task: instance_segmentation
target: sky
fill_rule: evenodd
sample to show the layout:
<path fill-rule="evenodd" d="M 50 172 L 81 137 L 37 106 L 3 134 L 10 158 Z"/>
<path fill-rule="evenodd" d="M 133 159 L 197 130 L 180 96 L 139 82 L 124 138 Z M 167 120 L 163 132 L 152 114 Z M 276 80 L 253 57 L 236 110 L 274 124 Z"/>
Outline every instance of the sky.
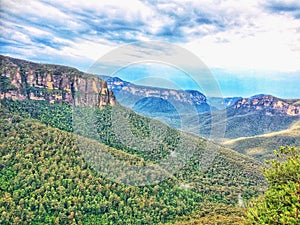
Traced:
<path fill-rule="evenodd" d="M 43 63 L 61 64 L 75 67 L 86 72 L 97 60 L 122 46 L 138 42 L 162 42 L 181 47 L 199 58 L 208 68 L 216 80 L 223 96 L 240 96 L 247 97 L 260 93 L 271 94 L 284 98 L 300 98 L 299 84 L 300 76 L 300 1 L 294 0 L 279 1 L 275 0 L 201 0 L 197 1 L 187 0 L 155 0 L 151 1 L 123 0 L 98 1 L 88 0 L 83 1 L 47 0 L 26 0 L 22 1 L 14 0 L 0 0 L 0 38 L 1 54 Z M 167 74 L 172 77 L 171 81 L 185 89 L 197 88 L 191 82 L 180 81 L 180 71 L 176 72 L 172 66 L 168 69 L 165 65 L 162 73 L 157 75 Z M 145 69 L 148 64 L 127 69 L 123 74 L 117 74 L 131 81 L 135 80 L 125 75 L 136 73 L 145 75 L 145 71 L 152 72 L 157 70 L 161 65 L 155 68 Z M 162 48 L 166 55 L 172 54 L 172 48 L 167 49 Z M 182 60 L 187 68 L 190 60 Z"/>

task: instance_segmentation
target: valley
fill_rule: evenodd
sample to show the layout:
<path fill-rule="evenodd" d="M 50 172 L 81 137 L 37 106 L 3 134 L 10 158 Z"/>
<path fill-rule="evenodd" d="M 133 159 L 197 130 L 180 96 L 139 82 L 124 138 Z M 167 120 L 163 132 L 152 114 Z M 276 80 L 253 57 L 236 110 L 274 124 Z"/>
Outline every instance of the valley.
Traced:
<path fill-rule="evenodd" d="M 174 90 L 164 90 L 164 97 L 154 97 L 149 94 L 146 98 L 141 93 L 137 98 L 141 98 L 140 103 L 126 107 L 119 103 L 119 94 L 101 78 L 64 66 L 38 64 L 12 58 L 1 56 L 0 146 L 1 150 L 0 173 L 1 188 L 0 203 L 1 224 L 138 224 L 187 224 L 191 222 L 209 224 L 209 220 L 218 221 L 222 224 L 239 224 L 247 220 L 243 203 L 262 194 L 267 189 L 267 183 L 261 171 L 261 155 L 251 154 L 247 142 L 250 137 L 228 140 L 222 144 L 206 139 L 193 132 L 186 132 L 161 120 L 161 115 L 177 117 L 175 108 L 168 102 Z M 285 127 L 296 121 L 298 106 L 290 107 L 295 102 L 283 102 L 275 98 L 266 106 L 266 97 L 262 96 L 262 103 L 253 104 L 257 99 L 239 100 L 227 109 L 226 115 L 231 118 L 227 124 L 236 124 L 240 117 L 245 122 L 245 118 L 260 115 L 260 123 L 267 121 L 269 129 Z M 179 92 L 179 99 L 185 106 L 194 104 L 200 118 L 205 118 L 201 124 L 210 123 L 211 117 L 219 114 L 211 114 L 207 109 L 217 111 L 216 107 L 210 107 L 204 95 L 195 91 Z M 298 138 L 299 121 L 286 130 L 256 136 L 255 140 L 262 137 L 266 139 L 266 145 L 271 146 L 268 137 L 273 139 L 281 135 Z M 252 111 L 252 105 L 263 105 L 261 110 Z M 231 138 L 237 130 L 231 129 Z M 127 98 L 132 99 L 134 94 L 130 94 Z M 191 100 L 185 100 L 187 94 Z M 252 141 L 256 144 L 262 144 L 258 141 Z M 151 116 L 158 111 L 158 116 Z M 156 90 L 160 93 L 161 89 L 151 88 Z M 269 123 L 275 123 L 273 128 Z M 287 139 L 290 144 L 296 144 Z M 190 121 L 196 119 L 191 116 Z M 285 118 L 279 122 L 278 118 Z M 243 106 L 244 101 L 248 102 Z"/>

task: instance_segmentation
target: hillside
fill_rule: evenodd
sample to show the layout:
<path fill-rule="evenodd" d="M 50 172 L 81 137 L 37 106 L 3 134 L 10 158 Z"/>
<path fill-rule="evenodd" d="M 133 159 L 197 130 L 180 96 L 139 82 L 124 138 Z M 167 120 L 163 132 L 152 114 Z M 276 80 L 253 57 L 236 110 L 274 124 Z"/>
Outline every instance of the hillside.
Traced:
<path fill-rule="evenodd" d="M 281 146 L 300 146 L 300 121 L 298 121 L 293 124 L 288 129 L 256 136 L 248 137 L 243 137 L 235 139 L 230 140 L 223 142 L 223 145 L 227 147 L 235 150 L 239 152 L 256 158 L 261 160 L 266 159 L 273 158 L 274 156 L 273 151 Z"/>
<path fill-rule="evenodd" d="M 259 169 L 259 164 L 249 158 L 245 157 L 226 149 L 221 149 L 209 167 L 201 170 L 199 166 L 203 162 L 203 150 L 199 149 L 182 169 L 168 179 L 156 185 L 149 185 L 142 187 L 126 186 L 111 181 L 109 172 L 105 177 L 95 171 L 83 156 L 87 156 L 78 147 L 78 138 L 71 133 L 49 127 L 33 120 L 29 120 L 2 110 L 1 115 L 1 145 L 1 206 L 2 222 L 16 223 L 18 221 L 36 222 L 65 223 L 69 221 L 80 221 L 84 223 L 101 224 L 105 223 L 126 224 L 136 224 L 143 221 L 152 223 L 173 221 L 176 217 L 201 209 L 203 200 L 211 201 L 216 204 L 222 202 L 229 204 L 236 205 L 238 193 L 242 193 L 244 198 L 249 198 L 262 190 L 264 182 Z M 90 147 L 85 153 L 94 153 L 95 149 L 104 149 L 119 158 L 130 164 L 143 165 L 147 162 L 109 147 L 104 146 L 93 140 L 79 137 L 80 143 Z M 118 172 L 127 174 L 122 166 Z M 157 173 L 166 173 L 157 167 Z M 156 174 L 155 170 L 150 170 L 149 174 Z M 101 158 L 101 162 L 106 161 Z"/>
<path fill-rule="evenodd" d="M 287 129 L 295 122 L 300 119 L 300 107 L 296 106 L 292 104 L 286 100 L 282 99 L 269 95 L 260 95 L 249 98 L 244 98 L 238 101 L 233 105 L 226 110 L 227 114 L 226 129 L 225 138 L 232 139 L 240 137 L 244 137 L 264 134 L 272 132 L 276 132 L 282 130 Z"/>
<path fill-rule="evenodd" d="M 284 100 L 290 104 L 295 105 L 293 106 L 299 107 L 300 105 L 300 99 L 286 99 Z"/>
<path fill-rule="evenodd" d="M 139 115 L 133 111 L 118 104 L 106 105 L 100 108 L 98 104 L 76 104 L 66 101 L 53 101 L 45 96 L 42 100 L 28 99 L 15 99 L 11 96 L 0 100 L 0 150 L 1 155 L 0 166 L 0 224 L 145 224 L 239 224 L 245 220 L 245 210 L 237 206 L 243 205 L 243 200 L 247 200 L 262 193 L 266 187 L 266 182 L 261 172 L 261 163 L 243 154 L 259 157 L 269 157 L 265 152 L 256 155 L 244 149 L 239 153 L 243 141 L 247 144 L 250 137 L 229 142 L 235 151 L 220 146 L 197 136 L 177 130 L 158 121 Z M 259 136 L 271 147 L 269 139 L 278 145 L 277 136 L 283 135 L 290 138 L 299 136 L 299 121 L 285 131 Z"/>
<path fill-rule="evenodd" d="M 11 118 L 11 114 L 1 111 L 0 130 L 6 132 L 1 132 L 0 144 L 1 148 L 0 177 L 1 183 L 0 208 L 1 217 L 0 224 L 31 224 L 35 223 L 66 224 L 72 223 L 87 224 L 121 224 L 154 223 L 173 220 L 175 216 L 190 212 L 196 208 L 197 201 L 201 199 L 200 195 L 192 192 L 179 189 L 171 178 L 157 186 L 142 187 L 126 186 L 113 182 L 101 176 L 86 163 L 77 144 L 78 137 L 72 134 L 46 126 L 36 121 L 24 119 L 16 115 Z M 141 160 L 105 146 L 106 150 L 127 162 L 139 164 Z M 102 148 L 98 142 L 89 139 L 81 138 L 82 143 L 86 143 L 91 147 Z M 120 168 L 119 173 L 125 172 Z M 196 204 L 190 204 L 191 200 Z"/>
<path fill-rule="evenodd" d="M 105 82 L 97 78 L 90 78 L 104 85 L 101 89 L 96 89 L 89 95 L 89 82 L 79 82 L 77 90 L 70 101 L 57 99 L 53 101 L 51 89 L 45 84 L 39 86 L 40 93 L 44 93 L 40 99 L 31 98 L 31 89 L 36 84 L 27 82 L 31 74 L 37 74 L 36 70 L 44 65 L 15 60 L 18 65 L 31 64 L 24 71 L 29 72 L 23 74 L 20 85 L 8 90 L 11 84 L 19 80 L 15 77 L 11 78 L 11 74 L 19 74 L 18 69 L 14 70 L 16 63 L 10 58 L 8 66 L 2 65 L 5 70 L 0 77 L 7 81 L 1 88 L 4 97 L 0 101 L 0 145 L 1 151 L 0 172 L 1 188 L 0 205 L 1 223 L 8 224 L 44 223 L 59 224 L 75 223 L 82 224 L 153 224 L 173 222 L 191 214 L 206 217 L 200 211 L 209 204 L 208 213 L 221 203 L 231 208 L 235 208 L 240 198 L 248 199 L 262 192 L 266 184 L 260 169 L 261 164 L 251 158 L 222 147 L 197 136 L 177 130 L 158 121 L 137 114 L 133 111 L 111 101 L 100 102 L 98 98 L 84 104 L 83 100 L 96 95 L 101 97 L 101 90 L 105 90 Z M 56 68 L 65 68 L 62 78 L 69 77 L 77 78 L 66 67 L 54 66 Z M 102 95 L 112 100 L 113 93 L 107 91 Z M 60 79 L 58 74 L 52 83 Z M 64 90 L 59 88 L 54 90 Z"/>
<path fill-rule="evenodd" d="M 300 108 L 293 104 L 295 103 L 288 100 L 281 99 L 274 96 L 268 95 L 256 95 L 258 96 L 253 96 L 250 98 L 244 98 L 239 100 L 233 105 L 227 110 L 229 110 L 234 111 L 230 113 L 241 114 L 251 112 L 255 111 L 254 110 L 263 112 L 267 115 L 271 115 L 275 116 L 279 115 L 294 116 L 300 116 Z M 235 109 L 235 111 L 232 110 Z"/>

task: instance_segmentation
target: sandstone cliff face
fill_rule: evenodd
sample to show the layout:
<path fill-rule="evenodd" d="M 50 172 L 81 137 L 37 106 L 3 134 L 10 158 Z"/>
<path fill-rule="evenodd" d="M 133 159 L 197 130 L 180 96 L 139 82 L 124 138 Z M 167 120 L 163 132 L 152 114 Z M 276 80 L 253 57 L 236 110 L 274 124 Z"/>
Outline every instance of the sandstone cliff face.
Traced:
<path fill-rule="evenodd" d="M 209 107 L 206 101 L 206 96 L 198 91 L 190 90 L 177 90 L 138 85 L 124 81 L 116 77 L 106 77 L 107 82 L 108 84 L 108 88 L 114 92 L 117 97 L 118 102 L 126 106 L 126 107 L 133 108 L 138 101 L 144 98 L 160 98 L 169 102 L 175 105 L 180 105 L 188 108 L 189 106 L 193 105 L 201 111 L 209 111 Z"/>
<path fill-rule="evenodd" d="M 1 80 L 0 91 L 0 99 L 6 98 L 14 100 L 25 100 L 29 99 L 36 100 L 45 100 L 52 103 L 57 102 L 62 102 L 85 106 L 90 106 L 102 108 L 109 105 L 113 105 L 116 103 L 114 93 L 108 90 L 107 82 L 95 76 L 89 75 L 70 67 L 55 65 L 39 64 L 26 61 L 3 56 L 0 56 L 0 75 Z"/>
<path fill-rule="evenodd" d="M 233 108 L 237 110 L 249 111 L 258 110 L 264 110 L 267 115 L 278 115 L 278 114 L 290 116 L 300 116 L 300 107 L 296 105 L 292 104 L 289 103 L 284 100 L 275 97 L 270 95 L 264 95 L 262 96 L 255 97 L 249 98 L 245 98 L 241 99 L 234 104 Z"/>

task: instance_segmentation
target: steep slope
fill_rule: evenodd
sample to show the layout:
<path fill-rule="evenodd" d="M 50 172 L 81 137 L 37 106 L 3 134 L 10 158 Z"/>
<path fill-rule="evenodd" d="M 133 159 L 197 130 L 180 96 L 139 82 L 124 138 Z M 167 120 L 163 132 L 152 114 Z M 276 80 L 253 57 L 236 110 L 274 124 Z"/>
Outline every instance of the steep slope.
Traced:
<path fill-rule="evenodd" d="M 115 148 L 142 158 L 149 162 L 159 163 L 168 158 L 175 150 L 180 159 L 188 158 L 183 161 L 183 169 L 178 172 L 181 181 L 197 191 L 218 195 L 221 201 L 230 202 L 235 201 L 237 192 L 243 190 L 244 196 L 249 196 L 260 190 L 256 187 L 262 186 L 263 182 L 259 168 L 260 164 L 249 158 L 233 151 L 219 147 L 219 146 L 193 135 L 178 131 L 159 122 L 139 115 L 130 110 L 118 105 L 101 110 L 98 109 L 91 111 L 87 107 L 83 109 L 77 125 L 73 124 L 71 119 L 65 118 L 75 118 L 69 105 L 54 104 L 38 101 L 32 101 L 30 102 L 22 101 L 8 102 L 2 102 L 2 106 L 7 108 L 11 111 L 21 113 L 25 116 L 36 118 L 52 126 L 59 127 L 68 131 L 72 131 L 84 136 L 89 137 Z M 174 173 L 171 163 L 164 168 L 171 173 Z M 233 187 L 224 192 L 226 186 Z M 195 148 L 190 156 L 191 148 Z M 118 129 L 113 129 L 116 124 Z"/>
<path fill-rule="evenodd" d="M 247 199 L 263 190 L 265 184 L 257 162 L 247 157 L 226 149 L 221 149 L 215 145 L 208 142 L 205 148 L 199 146 L 191 159 L 187 161 L 184 167 L 168 179 L 156 185 L 148 185 L 144 187 L 130 187 L 110 181 L 111 173 L 98 174 L 82 156 L 93 155 L 95 158 L 95 150 L 102 149 L 109 152 L 127 164 L 143 166 L 152 164 L 151 159 L 160 158 L 160 152 L 150 155 L 134 150 L 135 157 L 123 152 L 130 152 L 131 149 L 118 146 L 122 151 L 105 146 L 97 141 L 77 136 L 12 114 L 2 109 L 0 119 L 0 126 L 1 134 L 0 138 L 1 154 L 1 186 L 0 207 L 2 216 L 1 221 L 5 223 L 15 223 L 19 222 L 26 223 L 42 222 L 53 223 L 65 223 L 69 221 L 80 221 L 85 224 L 101 224 L 106 223 L 125 224 L 169 222 L 192 211 L 201 210 L 203 200 L 216 203 L 237 204 L 239 194 Z M 168 173 L 158 167 L 152 167 L 148 174 L 162 173 Z M 78 140 L 89 148 L 84 151 L 78 148 Z M 144 118 L 138 116 L 134 120 L 142 125 Z M 56 104 L 47 103 L 52 115 L 55 119 L 54 111 L 50 108 Z M 119 167 L 119 174 L 127 174 L 123 167 Z M 115 165 L 107 164 L 107 169 L 112 165 L 116 171 Z M 100 158 L 100 162 L 105 163 L 106 159 Z M 140 156 L 145 156 L 149 160 L 143 160 Z M 20 113 L 24 110 L 18 107 Z M 111 144 L 114 139 L 110 139 Z"/>
<path fill-rule="evenodd" d="M 101 108 L 107 105 L 115 105 L 115 98 L 112 91 L 109 91 L 107 87 L 107 83 L 97 77 L 89 75 L 69 67 L 57 65 L 39 64 L 23 60 L 16 59 L 0 55 L 0 85 L 0 99 L 25 100 L 25 99 L 40 100 L 45 100 L 51 102 L 64 102 L 83 105 L 96 105 Z"/>
<path fill-rule="evenodd" d="M 53 95 L 43 94 L 39 100 L 31 99 L 31 87 L 28 83 L 29 73 L 36 73 L 35 69 L 44 66 L 21 61 L 22 68 L 24 63 L 33 66 L 24 66 L 26 72 L 21 81 L 20 86 L 11 87 L 14 81 L 19 81 L 15 76 L 11 78 L 11 74 L 19 74 L 9 67 L 15 68 L 15 63 L 10 64 L 10 59 L 6 65 L 4 62 L 1 79 L 6 80 L 0 85 L 4 97 L 0 102 L 0 146 L 1 150 L 0 173 L 1 186 L 0 205 L 1 223 L 30 223 L 46 223 L 121 224 L 153 224 L 171 222 L 177 218 L 200 210 L 204 207 L 203 202 L 224 203 L 230 205 L 236 205 L 240 197 L 248 199 L 264 190 L 265 182 L 260 170 L 260 163 L 248 157 L 222 147 L 191 134 L 176 130 L 158 121 L 140 115 L 109 100 L 113 95 L 106 92 L 108 101 L 103 105 L 99 98 L 88 100 L 92 96 L 98 96 L 105 87 L 89 92 L 89 83 L 81 80 L 77 90 L 70 100 L 52 100 Z M 123 163 L 117 165 L 110 163 L 108 155 L 112 155 Z M 148 184 L 144 181 L 158 177 L 164 178 L 158 183 Z M 136 174 L 123 165 L 133 165 L 137 167 Z M 126 186 L 122 183 L 134 185 L 147 185 L 142 187 Z M 40 89 L 46 92 L 49 88 L 44 85 Z M 61 77 L 69 77 L 69 71 Z M 92 86 L 98 82 L 97 78 L 90 78 L 95 80 Z M 60 78 L 55 76 L 54 82 Z M 99 169 L 103 173 L 96 173 Z M 77 75 L 70 77 L 76 79 Z"/>
<path fill-rule="evenodd" d="M 155 224 L 159 222 L 172 221 L 176 216 L 185 214 L 200 207 L 197 203 L 202 199 L 200 195 L 190 191 L 180 189 L 172 177 L 158 185 L 142 187 L 127 186 L 115 183 L 95 172 L 85 160 L 82 152 L 78 147 L 77 141 L 79 137 L 82 144 L 86 142 L 90 149 L 96 148 L 103 149 L 103 145 L 91 139 L 82 138 L 66 132 L 46 126 L 36 121 L 24 119 L 1 110 L 0 115 L 0 130 L 5 132 L 0 132 L 0 172 L 0 206 L 0 224 L 67 224 L 71 223 L 88 224 L 135 224 L 142 223 Z M 105 147 L 105 151 L 129 164 L 141 165 L 145 164 L 142 160 L 111 148 Z M 126 173 L 123 167 L 118 172 Z M 154 167 L 148 174 L 155 173 Z"/>
<path fill-rule="evenodd" d="M 254 136 L 248 137 L 243 137 L 226 141 L 222 144 L 225 146 L 235 150 L 241 153 L 249 155 L 256 158 L 261 159 L 259 160 L 268 159 L 274 157 L 273 151 L 281 146 L 300 146 L 300 120 L 290 126 L 290 128 L 276 132 L 273 132 L 261 135 Z"/>
<path fill-rule="evenodd" d="M 173 115 L 173 114 L 178 115 L 178 114 L 175 107 L 166 100 L 162 99 L 164 98 L 153 97 L 149 97 L 147 98 L 143 98 L 136 102 L 132 109 L 137 112 L 142 113 L 146 115 L 150 115 L 156 113 L 160 114 L 161 113 L 165 113 Z"/>
<path fill-rule="evenodd" d="M 280 99 L 270 95 L 259 95 L 249 98 L 244 98 L 238 101 L 232 106 L 227 109 L 227 119 L 226 124 L 227 130 L 226 128 L 225 138 L 234 139 L 234 138 L 251 136 L 269 133 L 270 132 L 274 132 L 286 129 L 300 118 L 300 107 L 294 105 L 282 99 Z"/>

